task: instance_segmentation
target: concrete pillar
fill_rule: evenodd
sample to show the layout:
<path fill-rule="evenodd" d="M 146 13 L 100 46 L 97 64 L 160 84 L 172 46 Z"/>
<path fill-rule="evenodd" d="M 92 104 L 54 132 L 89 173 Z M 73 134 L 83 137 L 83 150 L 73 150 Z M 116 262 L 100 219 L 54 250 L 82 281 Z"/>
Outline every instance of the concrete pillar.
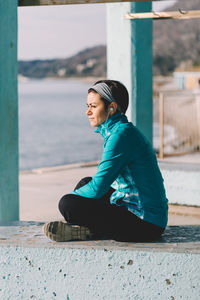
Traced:
<path fill-rule="evenodd" d="M 19 218 L 18 182 L 18 125 L 17 80 L 17 6 L 18 0 L 7 0 L 5 1 L 0 1 L 0 221 L 18 220 Z"/>
<path fill-rule="evenodd" d="M 120 81 L 125 84 L 129 91 L 130 99 L 129 109 L 127 113 L 128 118 L 143 132 L 150 142 L 152 142 L 152 129 L 153 125 L 152 114 L 152 20 L 127 20 L 124 16 L 126 13 L 147 12 L 151 11 L 152 7 L 151 2 L 142 2 L 140 3 L 132 2 L 126 3 L 117 3 L 107 4 L 107 75 L 108 79 L 115 79 Z"/>

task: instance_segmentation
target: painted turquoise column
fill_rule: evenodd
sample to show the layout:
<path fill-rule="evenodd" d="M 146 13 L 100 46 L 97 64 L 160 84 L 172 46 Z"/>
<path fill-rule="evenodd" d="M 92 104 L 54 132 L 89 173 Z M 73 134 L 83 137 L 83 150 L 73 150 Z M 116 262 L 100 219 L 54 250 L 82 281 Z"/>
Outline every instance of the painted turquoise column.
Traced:
<path fill-rule="evenodd" d="M 152 112 L 152 104 L 153 106 L 152 96 L 152 20 L 127 20 L 124 15 L 127 13 L 142 12 L 147 12 L 152 10 L 152 6 L 151 2 L 143 2 L 139 3 L 131 2 L 126 3 L 117 3 L 107 4 L 107 77 L 110 79 L 115 79 L 119 80 L 127 86 L 130 97 L 129 109 L 127 113 L 129 119 L 143 132 L 150 142 L 152 142 L 153 121 Z"/>
<path fill-rule="evenodd" d="M 18 113 L 17 80 L 17 4 L 18 0 L 8 0 L 4 1 L 0 1 L 0 221 L 18 220 L 19 218 L 18 180 Z"/>

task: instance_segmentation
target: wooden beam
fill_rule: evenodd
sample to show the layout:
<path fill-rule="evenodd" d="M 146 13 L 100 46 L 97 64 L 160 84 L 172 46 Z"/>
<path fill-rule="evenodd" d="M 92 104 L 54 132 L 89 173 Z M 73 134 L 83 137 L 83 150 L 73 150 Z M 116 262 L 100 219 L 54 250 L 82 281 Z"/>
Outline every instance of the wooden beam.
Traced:
<path fill-rule="evenodd" d="M 58 5 L 77 4 L 81 4 L 98 3 L 104 3 L 123 2 L 144 2 L 144 0 L 18 0 L 18 6 L 32 6 L 51 5 Z M 152 2 L 152 0 L 145 0 L 145 2 Z M 164 0 L 153 0 L 156 1 L 166 1 Z"/>
<path fill-rule="evenodd" d="M 125 18 L 128 19 L 146 19 L 150 18 L 157 19 L 185 19 L 200 18 L 200 10 L 184 11 L 181 10 L 177 11 L 160 12 L 142 13 L 129 13 L 125 15 Z"/>

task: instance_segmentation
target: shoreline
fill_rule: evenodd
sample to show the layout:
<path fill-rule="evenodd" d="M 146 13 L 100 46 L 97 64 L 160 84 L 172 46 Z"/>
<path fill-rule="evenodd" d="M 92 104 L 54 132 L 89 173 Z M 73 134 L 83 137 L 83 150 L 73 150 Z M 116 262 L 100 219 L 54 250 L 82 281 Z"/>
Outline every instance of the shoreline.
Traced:
<path fill-rule="evenodd" d="M 93 82 L 104 79 L 106 78 L 102 77 L 94 77 L 90 76 L 86 77 L 51 77 L 37 78 L 27 77 L 19 75 L 18 76 L 18 83 L 24 83 L 32 81 L 38 81 L 42 80 L 49 81 L 54 80 L 71 81 L 78 81 L 86 83 L 95 83 Z"/>

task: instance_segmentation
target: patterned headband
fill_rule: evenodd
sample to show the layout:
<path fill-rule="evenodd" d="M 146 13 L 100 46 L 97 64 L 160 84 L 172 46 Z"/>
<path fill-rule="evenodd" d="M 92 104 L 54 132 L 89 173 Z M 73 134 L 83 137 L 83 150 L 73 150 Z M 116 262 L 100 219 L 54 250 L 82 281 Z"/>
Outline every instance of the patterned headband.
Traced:
<path fill-rule="evenodd" d="M 112 97 L 111 91 L 107 84 L 105 83 L 98 83 L 94 85 L 90 88 L 93 89 L 95 91 L 106 100 L 111 103 L 112 102 L 113 102 L 117 103 L 117 108 L 121 113 L 121 109 L 120 107 L 116 100 Z"/>

